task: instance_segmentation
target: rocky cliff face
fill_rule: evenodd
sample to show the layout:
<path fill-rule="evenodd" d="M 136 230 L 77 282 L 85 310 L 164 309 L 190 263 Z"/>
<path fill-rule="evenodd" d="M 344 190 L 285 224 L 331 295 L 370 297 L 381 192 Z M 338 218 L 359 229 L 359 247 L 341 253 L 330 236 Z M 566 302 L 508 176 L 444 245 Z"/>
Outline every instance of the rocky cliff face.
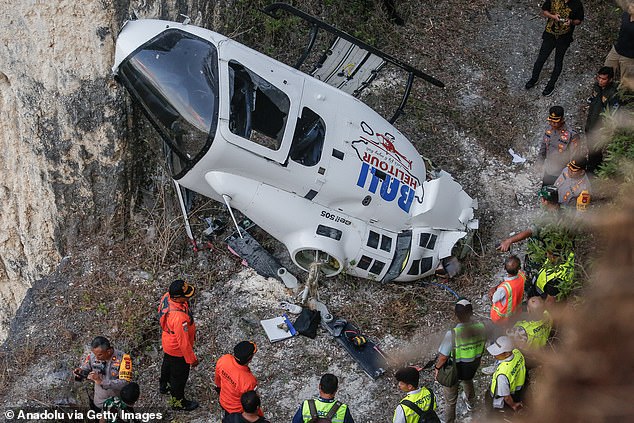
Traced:
<path fill-rule="evenodd" d="M 135 161 L 125 159 L 134 155 L 134 148 L 128 145 L 129 134 L 135 130 L 135 116 L 128 112 L 127 97 L 110 76 L 116 33 L 132 9 L 142 16 L 176 19 L 179 13 L 188 14 L 199 23 L 212 18 L 215 2 L 177 1 L 168 7 L 162 2 L 95 1 L 15 2 L 1 0 L 3 15 L 0 21 L 0 213 L 0 341 L 4 338 L 7 325 L 32 282 L 50 272 L 63 256 L 72 252 L 74 246 L 89 238 L 98 230 L 112 231 L 112 220 L 122 213 L 122 208 L 133 189 L 130 180 L 135 172 Z"/>

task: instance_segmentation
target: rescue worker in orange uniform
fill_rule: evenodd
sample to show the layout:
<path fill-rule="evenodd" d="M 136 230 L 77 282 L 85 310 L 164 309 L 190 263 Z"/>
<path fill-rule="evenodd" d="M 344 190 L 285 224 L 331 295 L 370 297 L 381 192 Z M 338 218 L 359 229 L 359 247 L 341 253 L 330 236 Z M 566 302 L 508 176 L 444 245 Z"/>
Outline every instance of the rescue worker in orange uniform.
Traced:
<path fill-rule="evenodd" d="M 490 289 L 489 294 L 492 304 L 490 315 L 491 321 L 497 325 L 504 326 L 513 325 L 512 317 L 521 311 L 521 305 L 524 294 L 524 288 L 526 277 L 524 273 L 521 269 L 521 262 L 517 256 L 513 255 L 505 260 L 504 267 L 507 275 L 503 282 L 496 287 Z"/>
<path fill-rule="evenodd" d="M 242 341 L 234 347 L 234 354 L 226 354 L 219 358 L 216 364 L 214 382 L 216 386 L 216 390 L 219 394 L 219 401 L 226 414 L 242 412 L 241 396 L 246 392 L 257 389 L 257 380 L 250 370 L 248 366 L 257 350 L 256 343 L 249 341 Z M 260 408 L 258 414 L 262 416 L 262 412 Z"/>
<path fill-rule="evenodd" d="M 199 405 L 197 401 L 185 399 L 184 390 L 189 376 L 190 368 L 197 366 L 199 362 L 193 350 L 196 329 L 193 316 L 190 309 L 188 301 L 195 294 L 195 287 L 179 279 L 172 282 L 167 293 L 163 295 L 158 307 L 159 319 L 162 330 L 162 346 L 164 355 L 159 383 L 159 391 L 163 394 L 171 393 L 172 398 L 171 405 L 174 410 L 190 411 L 196 409 Z"/>

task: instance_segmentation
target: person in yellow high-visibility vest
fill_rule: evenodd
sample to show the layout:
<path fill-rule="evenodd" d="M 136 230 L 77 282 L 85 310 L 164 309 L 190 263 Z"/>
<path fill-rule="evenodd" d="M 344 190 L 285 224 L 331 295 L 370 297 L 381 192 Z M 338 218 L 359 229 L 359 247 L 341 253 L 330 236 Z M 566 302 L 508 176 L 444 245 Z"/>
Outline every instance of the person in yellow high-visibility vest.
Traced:
<path fill-rule="evenodd" d="M 473 380 L 481 361 L 487 337 L 484 323 L 472 322 L 473 308 L 471 302 L 463 298 L 456 303 L 454 309 L 456 317 L 459 322 L 453 329 L 447 331 L 438 350 L 439 356 L 435 364 L 434 376 L 437 380 L 438 371 L 450 360 L 455 360 L 458 373 L 458 381 L 452 386 L 443 386 L 443 392 L 446 403 L 444 418 L 445 423 L 451 423 L 455 422 L 456 407 L 460 385 L 462 386 L 467 410 L 471 411 L 475 403 L 475 392 Z"/>
<path fill-rule="evenodd" d="M 431 390 L 426 387 L 419 388 L 419 370 L 414 367 L 405 367 L 398 370 L 395 374 L 399 389 L 403 392 L 407 393 L 406 397 L 401 400 L 395 410 L 393 419 L 393 423 L 417 423 L 422 420 L 425 421 L 435 421 L 440 422 L 435 411 L 437 407 L 434 394 Z"/>
<path fill-rule="evenodd" d="M 560 294 L 559 285 L 562 283 L 569 283 L 573 281 L 574 275 L 575 253 L 571 251 L 566 255 L 564 251 L 554 249 L 546 252 L 547 258 L 538 274 L 534 284 L 528 292 L 528 297 L 539 296 L 545 300 L 547 306 L 552 305 L 556 302 L 556 297 Z"/>
<path fill-rule="evenodd" d="M 527 312 L 522 314 L 519 320 L 515 323 L 514 327 L 508 330 L 507 334 L 513 339 L 514 343 L 520 350 L 525 357 L 527 368 L 532 368 L 540 363 L 535 356 L 537 351 L 543 348 L 547 343 L 552 330 L 552 319 L 549 313 L 545 309 L 544 299 L 537 297 L 531 297 L 527 303 Z"/>
<path fill-rule="evenodd" d="M 355 423 L 347 404 L 335 400 L 335 395 L 338 389 L 338 379 L 334 374 L 327 373 L 321 376 L 319 384 L 319 396 L 315 399 L 310 399 L 303 401 L 293 418 L 291 423 L 304 423 L 309 422 L 316 418 L 329 418 L 332 423 Z"/>
<path fill-rule="evenodd" d="M 520 351 L 514 348 L 512 340 L 507 336 L 501 336 L 493 343 L 487 347 L 487 351 L 497 359 L 497 366 L 493 375 L 489 392 L 492 399 L 492 408 L 500 410 L 508 407 L 514 411 L 517 411 L 523 407 L 523 403 L 520 401 L 521 393 L 526 381 L 526 369 L 524 357 Z"/>

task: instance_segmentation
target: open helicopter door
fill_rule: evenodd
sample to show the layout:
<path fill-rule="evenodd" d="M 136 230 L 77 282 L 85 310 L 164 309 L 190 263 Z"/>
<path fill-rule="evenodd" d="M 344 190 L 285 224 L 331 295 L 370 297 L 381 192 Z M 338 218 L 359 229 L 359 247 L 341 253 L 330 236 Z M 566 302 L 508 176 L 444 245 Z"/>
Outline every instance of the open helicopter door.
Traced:
<path fill-rule="evenodd" d="M 286 67 L 264 55 L 232 41 L 225 41 L 218 45 L 220 64 L 220 85 L 229 89 L 221 90 L 221 104 L 219 116 L 219 126 L 222 136 L 229 142 L 263 157 L 281 163 L 286 161 L 291 145 L 303 90 L 304 79 L 297 71 Z"/>
<path fill-rule="evenodd" d="M 345 92 L 354 96 L 358 96 L 365 87 L 369 85 L 379 71 L 386 63 L 383 59 L 340 37 L 338 37 L 330 48 L 324 55 L 317 65 L 315 70 L 310 74 L 315 78 L 327 83 Z"/>
<path fill-rule="evenodd" d="M 392 116 L 388 120 L 392 125 L 402 113 L 409 97 L 415 76 L 439 87 L 444 87 L 444 83 L 345 32 L 341 31 L 321 20 L 285 3 L 273 3 L 263 8 L 263 12 L 275 19 L 279 19 L 282 11 L 291 14 L 303 20 L 311 25 L 308 43 L 294 67 L 300 69 L 310 54 L 316 42 L 319 30 L 323 30 L 328 33 L 337 37 L 336 41 L 326 54 L 330 51 L 332 58 L 321 60 L 324 71 L 314 70 L 312 75 L 344 91 L 356 95 L 372 81 L 374 74 L 383 66 L 378 61 L 383 61 L 399 68 L 408 73 L 407 81 L 400 104 Z M 353 82 L 343 80 L 358 73 Z M 342 86 L 335 85 L 341 82 Z M 334 77 L 329 75 L 334 72 Z"/>

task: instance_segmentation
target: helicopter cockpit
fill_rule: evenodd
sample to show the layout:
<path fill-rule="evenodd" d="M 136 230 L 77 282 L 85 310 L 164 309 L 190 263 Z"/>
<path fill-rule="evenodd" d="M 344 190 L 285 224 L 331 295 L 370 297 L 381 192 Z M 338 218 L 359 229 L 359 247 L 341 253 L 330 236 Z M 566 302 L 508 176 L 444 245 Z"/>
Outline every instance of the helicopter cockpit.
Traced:
<path fill-rule="evenodd" d="M 172 29 L 162 33 L 141 47 L 121 64 L 118 77 L 143 107 L 144 111 L 169 147 L 172 156 L 170 162 L 175 177 L 185 173 L 206 153 L 212 144 L 218 120 L 219 91 L 218 86 L 218 54 L 215 46 L 208 41 L 177 29 Z"/>

